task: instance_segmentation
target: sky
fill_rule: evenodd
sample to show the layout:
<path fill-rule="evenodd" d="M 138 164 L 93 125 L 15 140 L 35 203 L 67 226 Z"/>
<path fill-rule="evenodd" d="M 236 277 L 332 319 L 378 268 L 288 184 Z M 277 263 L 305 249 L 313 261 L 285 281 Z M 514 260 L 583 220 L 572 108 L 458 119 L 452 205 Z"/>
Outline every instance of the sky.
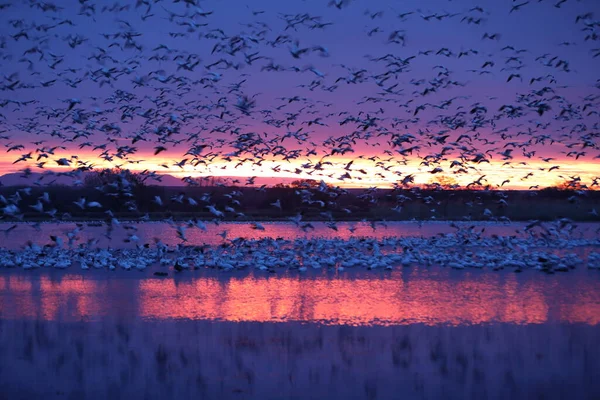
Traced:
<path fill-rule="evenodd" d="M 179 176 L 223 176 L 320 179 L 344 186 L 389 186 L 398 181 L 426 183 L 445 177 L 463 186 L 482 178 L 489 185 L 510 188 L 541 187 L 579 178 L 589 187 L 600 174 L 599 126 L 600 66 L 600 3 L 594 0 L 477 2 L 465 0 L 383 1 L 252 1 L 146 1 L 114 3 L 90 0 L 77 2 L 7 1 L 0 6 L 0 145 L 0 174 L 31 168 L 35 171 L 66 171 L 76 167 L 121 167 L 139 171 L 149 170 Z"/>

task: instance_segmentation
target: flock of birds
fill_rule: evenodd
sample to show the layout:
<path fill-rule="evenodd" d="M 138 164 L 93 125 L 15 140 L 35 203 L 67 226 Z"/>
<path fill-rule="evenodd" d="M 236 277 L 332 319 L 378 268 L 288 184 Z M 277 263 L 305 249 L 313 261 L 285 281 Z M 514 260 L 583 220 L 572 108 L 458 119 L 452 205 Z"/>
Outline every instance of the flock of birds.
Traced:
<path fill-rule="evenodd" d="M 131 212 L 138 208 L 127 170 L 134 170 L 145 180 L 162 180 L 161 171 L 180 173 L 185 185 L 199 185 L 198 174 L 251 171 L 231 183 L 256 186 L 255 170 L 316 181 L 295 191 L 305 204 L 315 208 L 335 227 L 331 211 L 339 208 L 337 200 L 345 191 L 334 183 L 385 182 L 397 188 L 407 188 L 425 176 L 439 187 L 490 189 L 519 184 L 538 189 L 546 174 L 561 172 L 561 159 L 588 165 L 586 174 L 566 173 L 559 176 L 577 197 L 600 185 L 593 168 L 600 157 L 600 82 L 578 74 L 578 64 L 564 54 L 585 55 L 586 63 L 597 64 L 600 53 L 600 27 L 595 0 L 499 2 L 490 9 L 467 2 L 429 2 L 440 10 L 396 10 L 389 6 L 361 11 L 356 51 L 335 54 L 337 47 L 310 41 L 328 39 L 328 31 L 356 16 L 359 1 L 337 0 L 299 12 L 280 12 L 242 7 L 229 19 L 226 9 L 211 9 L 198 0 L 140 0 L 130 3 L 79 0 L 78 4 L 36 0 L 0 3 L 0 63 L 0 142 L 14 167 L 35 186 L 46 186 L 61 176 L 72 177 L 74 185 L 83 185 L 87 174 L 100 167 L 117 167 L 120 179 L 95 187 L 100 193 L 121 199 Z M 348 242 L 301 240 L 283 244 L 275 240 L 241 241 L 229 239 L 228 246 L 209 249 L 181 245 L 173 256 L 167 247 L 138 245 L 136 250 L 82 250 L 54 239 L 54 247 L 30 245 L 21 252 L 3 250 L 0 266 L 29 268 L 70 266 L 135 269 L 169 260 L 177 270 L 200 266 L 233 269 L 251 266 L 267 270 L 282 267 L 300 270 L 325 266 L 339 269 L 362 265 L 385 268 L 416 263 L 447 265 L 456 268 L 487 266 L 563 270 L 579 264 L 578 258 L 519 251 L 526 243 L 494 243 L 478 238 L 482 253 L 448 252 L 445 246 L 424 239 L 352 240 Z M 507 22 L 524 12 L 588 8 L 565 22 L 565 32 L 579 40 L 556 43 L 555 52 L 539 54 L 535 49 L 504 42 L 505 33 L 487 30 L 494 19 Z M 9 196 L 0 195 L 0 217 L 7 220 L 23 219 L 25 210 L 56 221 L 61 220 L 49 194 L 43 193 L 33 205 L 23 206 L 32 189 L 25 186 Z M 204 207 L 217 223 L 238 213 L 244 196 L 232 186 L 224 204 L 179 194 L 170 201 Z M 465 49 L 463 45 L 417 48 L 418 30 L 462 30 L 470 42 L 475 36 L 479 45 Z M 100 201 L 76 200 L 79 209 L 106 212 L 110 231 L 121 222 Z M 183 243 L 187 242 L 186 229 L 205 229 L 207 221 L 193 220 L 173 225 Z M 488 165 L 509 171 L 495 184 Z M 300 215 L 291 221 L 303 231 L 311 227 Z M 399 212 L 410 198 L 400 194 L 393 209 Z M 415 197 L 435 208 L 435 197 L 422 198 L 417 190 Z M 375 201 L 376 186 L 365 190 L 365 198 Z M 480 88 L 487 84 L 499 92 L 482 95 Z M 364 41 L 375 54 L 358 54 Z M 587 263 L 598 268 L 598 254 L 591 254 Z M 167 210 L 167 200 L 157 196 L 153 202 Z M 493 212 L 486 208 L 482 217 L 493 220 Z M 497 246 L 512 250 L 507 254 L 498 255 Z M 498 204 L 507 204 L 509 194 L 502 194 Z M 328 194 L 329 201 L 317 200 L 316 194 Z M 261 224 L 253 221 L 252 229 L 265 230 Z M 445 240 L 461 243 L 460 235 Z M 270 206 L 282 209 L 279 199 Z M 289 91 L 280 95 L 279 85 Z M 159 169 L 145 168 L 154 162 Z"/>
<path fill-rule="evenodd" d="M 143 271 L 150 267 L 156 276 L 168 276 L 170 272 L 177 274 L 187 270 L 213 269 L 226 271 L 243 270 L 253 270 L 274 273 L 282 271 L 332 270 L 340 273 L 348 269 L 389 270 L 399 267 L 444 267 L 456 269 L 487 269 L 495 271 L 507 269 L 516 272 L 532 269 L 547 273 L 566 272 L 584 264 L 591 269 L 600 269 L 600 252 L 590 251 L 585 261 L 574 252 L 541 250 L 551 248 L 566 250 L 581 247 L 600 246 L 600 239 L 544 238 L 491 237 L 481 238 L 470 232 L 463 231 L 432 238 L 408 237 L 404 238 L 388 237 L 382 239 L 366 238 L 335 239 L 312 238 L 297 238 L 293 240 L 278 238 L 247 239 L 237 238 L 222 246 L 167 246 L 158 239 L 155 246 L 144 245 L 131 249 L 98 248 L 85 246 L 67 247 L 60 245 L 46 245 L 28 244 L 25 249 L 16 251 L 0 249 L 0 267 L 7 268 L 38 269 L 79 267 L 83 270 L 98 269 L 113 271 L 118 269 Z"/>

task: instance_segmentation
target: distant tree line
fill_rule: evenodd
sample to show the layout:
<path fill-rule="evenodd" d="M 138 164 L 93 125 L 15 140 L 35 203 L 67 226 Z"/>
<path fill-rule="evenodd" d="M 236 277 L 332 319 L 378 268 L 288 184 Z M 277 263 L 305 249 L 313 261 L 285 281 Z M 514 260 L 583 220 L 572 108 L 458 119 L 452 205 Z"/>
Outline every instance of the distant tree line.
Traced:
<path fill-rule="evenodd" d="M 214 185 L 206 186 L 207 179 L 188 180 L 189 186 L 183 187 L 156 186 L 152 184 L 151 174 L 137 173 L 119 169 L 94 171 L 86 175 L 82 186 L 1 187 L 0 192 L 4 200 L 18 204 L 19 212 L 14 215 L 0 215 L 5 220 L 95 219 L 109 220 L 113 217 L 135 219 L 146 215 L 150 218 L 159 219 L 169 217 L 180 219 L 195 218 L 209 220 L 215 218 L 208 206 L 213 206 L 222 213 L 225 220 L 284 219 L 300 215 L 306 220 L 358 220 L 363 219 L 386 220 L 434 219 L 465 220 L 519 220 L 540 219 L 547 220 L 564 217 L 580 220 L 598 220 L 596 209 L 600 203 L 600 192 L 575 188 L 570 185 L 537 191 L 459 190 L 448 190 L 441 184 L 422 187 L 405 187 L 398 185 L 393 189 L 344 189 L 313 180 L 299 180 L 271 187 L 232 186 L 216 180 Z M 41 201 L 44 197 L 51 199 L 48 203 Z"/>

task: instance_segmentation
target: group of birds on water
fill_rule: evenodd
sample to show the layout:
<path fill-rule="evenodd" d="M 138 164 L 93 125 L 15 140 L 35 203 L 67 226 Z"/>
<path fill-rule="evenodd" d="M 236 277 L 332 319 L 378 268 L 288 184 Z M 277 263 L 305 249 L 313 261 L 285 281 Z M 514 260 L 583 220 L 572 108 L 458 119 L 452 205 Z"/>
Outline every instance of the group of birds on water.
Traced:
<path fill-rule="evenodd" d="M 600 61 L 600 25 L 594 0 L 500 2 L 492 7 L 466 5 L 470 2 L 423 2 L 418 10 L 395 10 L 401 4 L 363 11 L 360 24 L 355 50 L 337 54 L 328 43 L 312 43 L 317 38 L 326 42 L 335 26 L 355 17 L 359 0 L 333 0 L 298 13 L 241 7 L 231 19 L 221 5 L 213 9 L 198 0 L 138 0 L 128 3 L 79 0 L 78 4 L 38 0 L 0 3 L 0 65 L 0 142 L 24 178 L 36 177 L 32 185 L 43 187 L 61 176 L 72 177 L 74 185 L 83 185 L 86 174 L 106 165 L 118 168 L 120 179 L 95 186 L 99 193 L 121 199 L 131 212 L 138 210 L 131 182 L 124 171 L 134 170 L 147 182 L 162 180 L 161 171 L 138 168 L 156 161 L 164 172 L 178 172 L 187 186 L 199 185 L 197 174 L 265 169 L 274 175 L 296 176 L 314 182 L 295 190 L 302 202 L 318 210 L 333 230 L 337 226 L 331 212 L 339 209 L 337 199 L 345 194 L 342 184 L 378 181 L 406 189 L 425 175 L 438 187 L 492 189 L 531 181 L 530 189 L 538 189 L 545 176 L 562 168 L 559 158 L 593 165 L 600 156 L 600 80 L 578 75 L 579 65 L 564 54 L 585 54 L 592 65 Z M 161 245 L 125 250 L 78 249 L 72 242 L 66 248 L 54 237 L 54 247 L 30 245 L 21 252 L 4 250 L 0 265 L 26 268 L 70 266 L 135 269 L 173 259 L 177 270 L 200 266 L 234 269 L 252 265 L 259 269 L 367 266 L 371 268 L 434 262 L 452 267 L 513 266 L 520 270 L 530 267 L 553 271 L 578 264 L 577 258 L 555 259 L 553 255 L 536 254 L 529 263 L 516 247 L 500 257 L 491 243 L 477 239 L 485 253 L 450 253 L 427 241 L 406 245 L 408 239 L 331 241 L 298 240 L 287 244 L 271 240 L 237 241 L 223 233 L 229 245 L 198 254 L 195 246 L 178 246 L 179 256 Z M 541 14 L 557 9 L 569 16 L 563 30 L 579 40 L 556 43 L 555 52 L 539 54 L 535 49 L 504 42 L 505 32 L 488 31 L 488 22 L 501 18 L 509 28 L 512 18 L 538 7 Z M 32 211 L 54 221 L 62 220 L 49 194 L 43 193 L 33 205 L 23 206 L 23 199 L 32 194 L 29 186 L 0 197 L 1 218 L 13 221 Z M 238 213 L 244 196 L 232 186 L 223 205 L 213 202 L 209 194 L 199 200 L 183 194 L 169 200 L 202 207 L 212 215 L 214 224 Z M 418 30 L 462 30 L 468 42 L 477 37 L 478 46 L 466 49 L 461 43 L 437 48 L 418 48 Z M 573 201 L 600 186 L 600 177 L 566 172 L 560 176 L 573 191 Z M 101 202 L 82 198 L 74 203 L 81 209 L 107 213 L 109 232 L 122 223 Z M 401 214 L 404 203 L 419 200 L 436 208 L 434 195 L 421 196 L 417 189 L 413 198 L 399 193 L 393 210 Z M 207 221 L 194 220 L 173 225 L 185 245 L 187 228 L 205 230 Z M 496 184 L 485 166 L 499 161 L 498 167 L 509 172 Z M 231 184 L 256 186 L 257 176 L 233 178 Z M 299 215 L 290 221 L 305 232 L 312 226 Z M 375 202 L 377 187 L 365 188 L 363 198 Z M 508 204 L 510 195 L 499 191 L 498 207 Z M 153 202 L 168 210 L 168 200 L 157 196 Z M 484 85 L 497 88 L 497 93 L 481 94 Z M 598 265 L 595 252 L 587 258 L 590 266 Z M 494 211 L 486 209 L 481 218 L 494 219 Z M 570 18 L 570 9 L 588 8 Z M 373 44 L 361 55 L 363 40 Z M 252 229 L 265 230 L 263 225 L 253 221 Z M 136 243 L 135 227 L 127 239 Z M 279 199 L 270 206 L 282 209 Z M 325 192 L 329 201 L 316 199 Z M 400 255 L 389 249 L 405 248 Z M 16 225 L 4 230 L 9 235 Z"/>
<path fill-rule="evenodd" d="M 139 245 L 132 249 L 121 249 L 90 247 L 83 245 L 72 247 L 63 247 L 59 245 L 38 245 L 30 242 L 23 250 L 12 250 L 0 249 L 0 268 L 43 269 L 62 269 L 79 266 L 83 271 L 90 269 L 140 271 L 150 268 L 154 275 L 162 277 L 187 271 L 212 269 L 225 271 L 252 270 L 269 273 L 316 270 L 328 270 L 340 273 L 351 269 L 390 270 L 400 267 L 418 266 L 424 268 L 432 266 L 462 269 L 510 270 L 516 272 L 527 270 L 537 270 L 547 273 L 566 272 L 583 265 L 590 269 L 600 269 L 600 251 L 590 251 L 584 260 L 571 249 L 600 246 L 600 239 L 541 238 L 530 237 L 526 238 L 494 236 L 483 238 L 470 231 L 461 231 L 456 234 L 448 234 L 430 238 L 418 237 L 385 237 L 381 239 L 361 237 L 354 237 L 347 240 L 339 238 L 298 238 L 294 239 L 272 238 L 249 239 L 237 238 L 221 246 L 185 246 L 181 245 L 169 246 L 157 239 L 155 246 Z M 557 252 L 549 249 L 562 249 Z"/>

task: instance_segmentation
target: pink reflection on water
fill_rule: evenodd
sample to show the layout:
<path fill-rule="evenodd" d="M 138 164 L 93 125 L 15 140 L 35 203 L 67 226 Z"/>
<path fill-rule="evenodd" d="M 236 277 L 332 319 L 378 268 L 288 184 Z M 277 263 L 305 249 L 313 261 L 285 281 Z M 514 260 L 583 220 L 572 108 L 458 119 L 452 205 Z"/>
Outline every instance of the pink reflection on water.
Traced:
<path fill-rule="evenodd" d="M 31 277 L 19 274 L 12 274 L 0 278 L 0 296 L 3 300 L 0 304 L 0 316 L 7 318 L 37 318 L 42 320 L 83 319 L 91 319 L 108 315 L 120 315 L 121 311 L 130 307 L 135 299 L 131 297 L 132 283 L 122 280 L 88 279 L 79 275 L 66 275 L 58 279 L 47 275 L 43 275 Z"/>
<path fill-rule="evenodd" d="M 510 273 L 468 272 L 433 269 L 403 269 L 384 275 L 369 273 L 334 276 L 323 275 L 299 277 L 288 274 L 266 276 L 202 276 L 180 279 L 156 279 L 145 276 L 117 275 L 110 277 L 67 275 L 58 280 L 45 275 L 31 276 L 20 274 L 0 276 L 0 315 L 4 318 L 36 318 L 46 320 L 75 320 L 108 317 L 154 319 L 158 320 L 171 319 L 277 322 L 292 321 L 356 325 L 400 325 L 416 323 L 456 325 L 494 323 L 539 324 L 547 322 L 584 323 L 594 325 L 600 323 L 600 295 L 596 290 L 600 277 L 585 270 L 560 275 L 548 276 L 532 271 L 518 275 Z"/>
<path fill-rule="evenodd" d="M 80 318 L 89 318 L 100 313 L 102 305 L 98 296 L 101 290 L 100 286 L 101 282 L 89 279 L 70 279 L 52 280 L 46 276 L 40 277 L 41 309 L 44 319 L 53 320 L 58 319 L 62 312 L 67 312 Z"/>

